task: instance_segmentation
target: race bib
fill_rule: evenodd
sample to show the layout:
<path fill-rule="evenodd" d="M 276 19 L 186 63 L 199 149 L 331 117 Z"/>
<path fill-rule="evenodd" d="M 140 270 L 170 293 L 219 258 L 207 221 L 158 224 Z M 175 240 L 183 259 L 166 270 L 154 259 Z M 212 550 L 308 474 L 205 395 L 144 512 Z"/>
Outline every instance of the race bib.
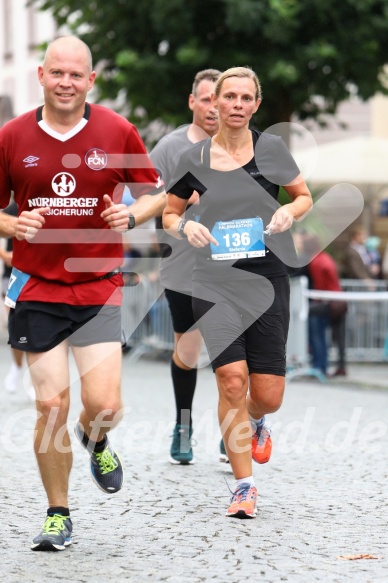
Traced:
<path fill-rule="evenodd" d="M 4 301 L 5 305 L 11 308 L 15 308 L 17 300 L 20 294 L 23 287 L 30 277 L 30 275 L 23 272 L 13 267 L 10 277 L 6 295 Z"/>
<path fill-rule="evenodd" d="M 266 253 L 265 249 L 263 229 L 263 220 L 259 217 L 253 218 L 239 219 L 228 221 L 219 221 L 215 223 L 211 233 L 218 243 L 218 247 L 214 243 L 210 243 L 211 255 L 212 260 L 225 260 L 264 257 Z"/>

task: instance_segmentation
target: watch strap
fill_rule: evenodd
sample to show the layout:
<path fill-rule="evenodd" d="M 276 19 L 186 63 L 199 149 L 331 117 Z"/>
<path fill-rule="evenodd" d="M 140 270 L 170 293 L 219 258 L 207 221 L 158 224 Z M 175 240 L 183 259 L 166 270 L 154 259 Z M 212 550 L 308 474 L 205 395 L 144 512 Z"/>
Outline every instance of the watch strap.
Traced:
<path fill-rule="evenodd" d="M 133 214 L 129 213 L 128 218 L 128 230 L 130 230 L 134 228 L 136 224 L 135 220 L 135 216 L 134 218 Z"/>
<path fill-rule="evenodd" d="M 184 232 L 184 228 L 186 224 L 187 221 L 184 219 L 182 219 L 179 224 L 178 227 L 177 231 L 180 236 L 185 237 L 186 237 L 186 234 Z"/>

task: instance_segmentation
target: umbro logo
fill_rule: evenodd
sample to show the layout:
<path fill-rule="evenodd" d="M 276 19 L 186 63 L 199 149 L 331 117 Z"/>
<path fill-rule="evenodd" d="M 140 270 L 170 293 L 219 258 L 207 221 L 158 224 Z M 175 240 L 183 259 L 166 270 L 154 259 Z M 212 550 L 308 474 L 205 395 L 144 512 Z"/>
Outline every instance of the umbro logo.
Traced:
<path fill-rule="evenodd" d="M 22 160 L 26 163 L 26 165 L 25 167 L 37 166 L 38 165 L 37 162 L 39 159 L 38 157 L 31 155 Z"/>

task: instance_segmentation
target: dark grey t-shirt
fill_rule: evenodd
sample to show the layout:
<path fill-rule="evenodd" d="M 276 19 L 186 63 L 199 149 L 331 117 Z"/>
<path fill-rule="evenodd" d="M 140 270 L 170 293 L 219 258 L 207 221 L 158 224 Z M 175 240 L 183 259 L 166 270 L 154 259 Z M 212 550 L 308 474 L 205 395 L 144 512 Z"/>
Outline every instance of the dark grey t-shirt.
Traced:
<path fill-rule="evenodd" d="M 200 203 L 197 208 L 198 220 L 212 232 L 221 222 L 240 221 L 252 218 L 262 220 L 264 229 L 279 206 L 277 199 L 280 185 L 289 184 L 299 173 L 299 169 L 281 138 L 253 130 L 254 155 L 249 163 L 242 167 L 231 171 L 220 171 L 210 168 L 210 154 L 211 138 L 195 144 L 183 152 L 167 190 L 180 198 L 188 200 L 194 190 L 200 193 Z M 239 269 L 267 277 L 273 277 L 285 275 L 298 264 L 291 235 L 289 231 L 264 238 L 265 248 L 262 256 L 220 261 L 214 260 L 210 246 L 195 250 L 196 260 L 193 276 L 196 281 L 207 281 L 211 279 L 223 279 L 228 276 L 228 269 L 233 266 Z"/>
<path fill-rule="evenodd" d="M 162 231 L 162 219 L 158 217 L 156 221 L 158 242 L 163 245 L 164 250 L 160 265 L 160 281 L 165 288 L 191 295 L 192 285 L 192 274 L 195 263 L 195 251 L 186 239 L 178 240 Z M 150 154 L 150 158 L 167 187 L 177 170 L 177 166 L 182 152 L 194 144 L 188 139 L 187 134 L 190 124 L 178 128 L 160 140 Z M 196 220 L 197 205 L 193 205 L 186 210 L 185 219 Z"/>

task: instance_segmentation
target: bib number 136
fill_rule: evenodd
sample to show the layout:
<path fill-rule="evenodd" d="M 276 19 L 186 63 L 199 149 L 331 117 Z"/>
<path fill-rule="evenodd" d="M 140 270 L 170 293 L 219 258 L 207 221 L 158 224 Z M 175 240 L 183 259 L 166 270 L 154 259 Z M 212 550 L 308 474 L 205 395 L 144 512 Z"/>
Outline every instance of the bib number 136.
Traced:
<path fill-rule="evenodd" d="M 240 232 L 242 233 L 235 232 L 237 233 L 229 234 L 224 234 L 223 238 L 227 247 L 232 247 L 249 246 L 251 242 L 249 232 Z"/>
<path fill-rule="evenodd" d="M 219 244 L 217 245 L 211 243 L 211 256 L 213 260 L 235 260 L 245 258 L 265 257 L 265 249 L 263 229 L 263 220 L 259 217 L 252 217 L 254 218 L 238 219 L 227 221 L 220 221 L 216 222 L 212 230 L 212 234 Z"/>

